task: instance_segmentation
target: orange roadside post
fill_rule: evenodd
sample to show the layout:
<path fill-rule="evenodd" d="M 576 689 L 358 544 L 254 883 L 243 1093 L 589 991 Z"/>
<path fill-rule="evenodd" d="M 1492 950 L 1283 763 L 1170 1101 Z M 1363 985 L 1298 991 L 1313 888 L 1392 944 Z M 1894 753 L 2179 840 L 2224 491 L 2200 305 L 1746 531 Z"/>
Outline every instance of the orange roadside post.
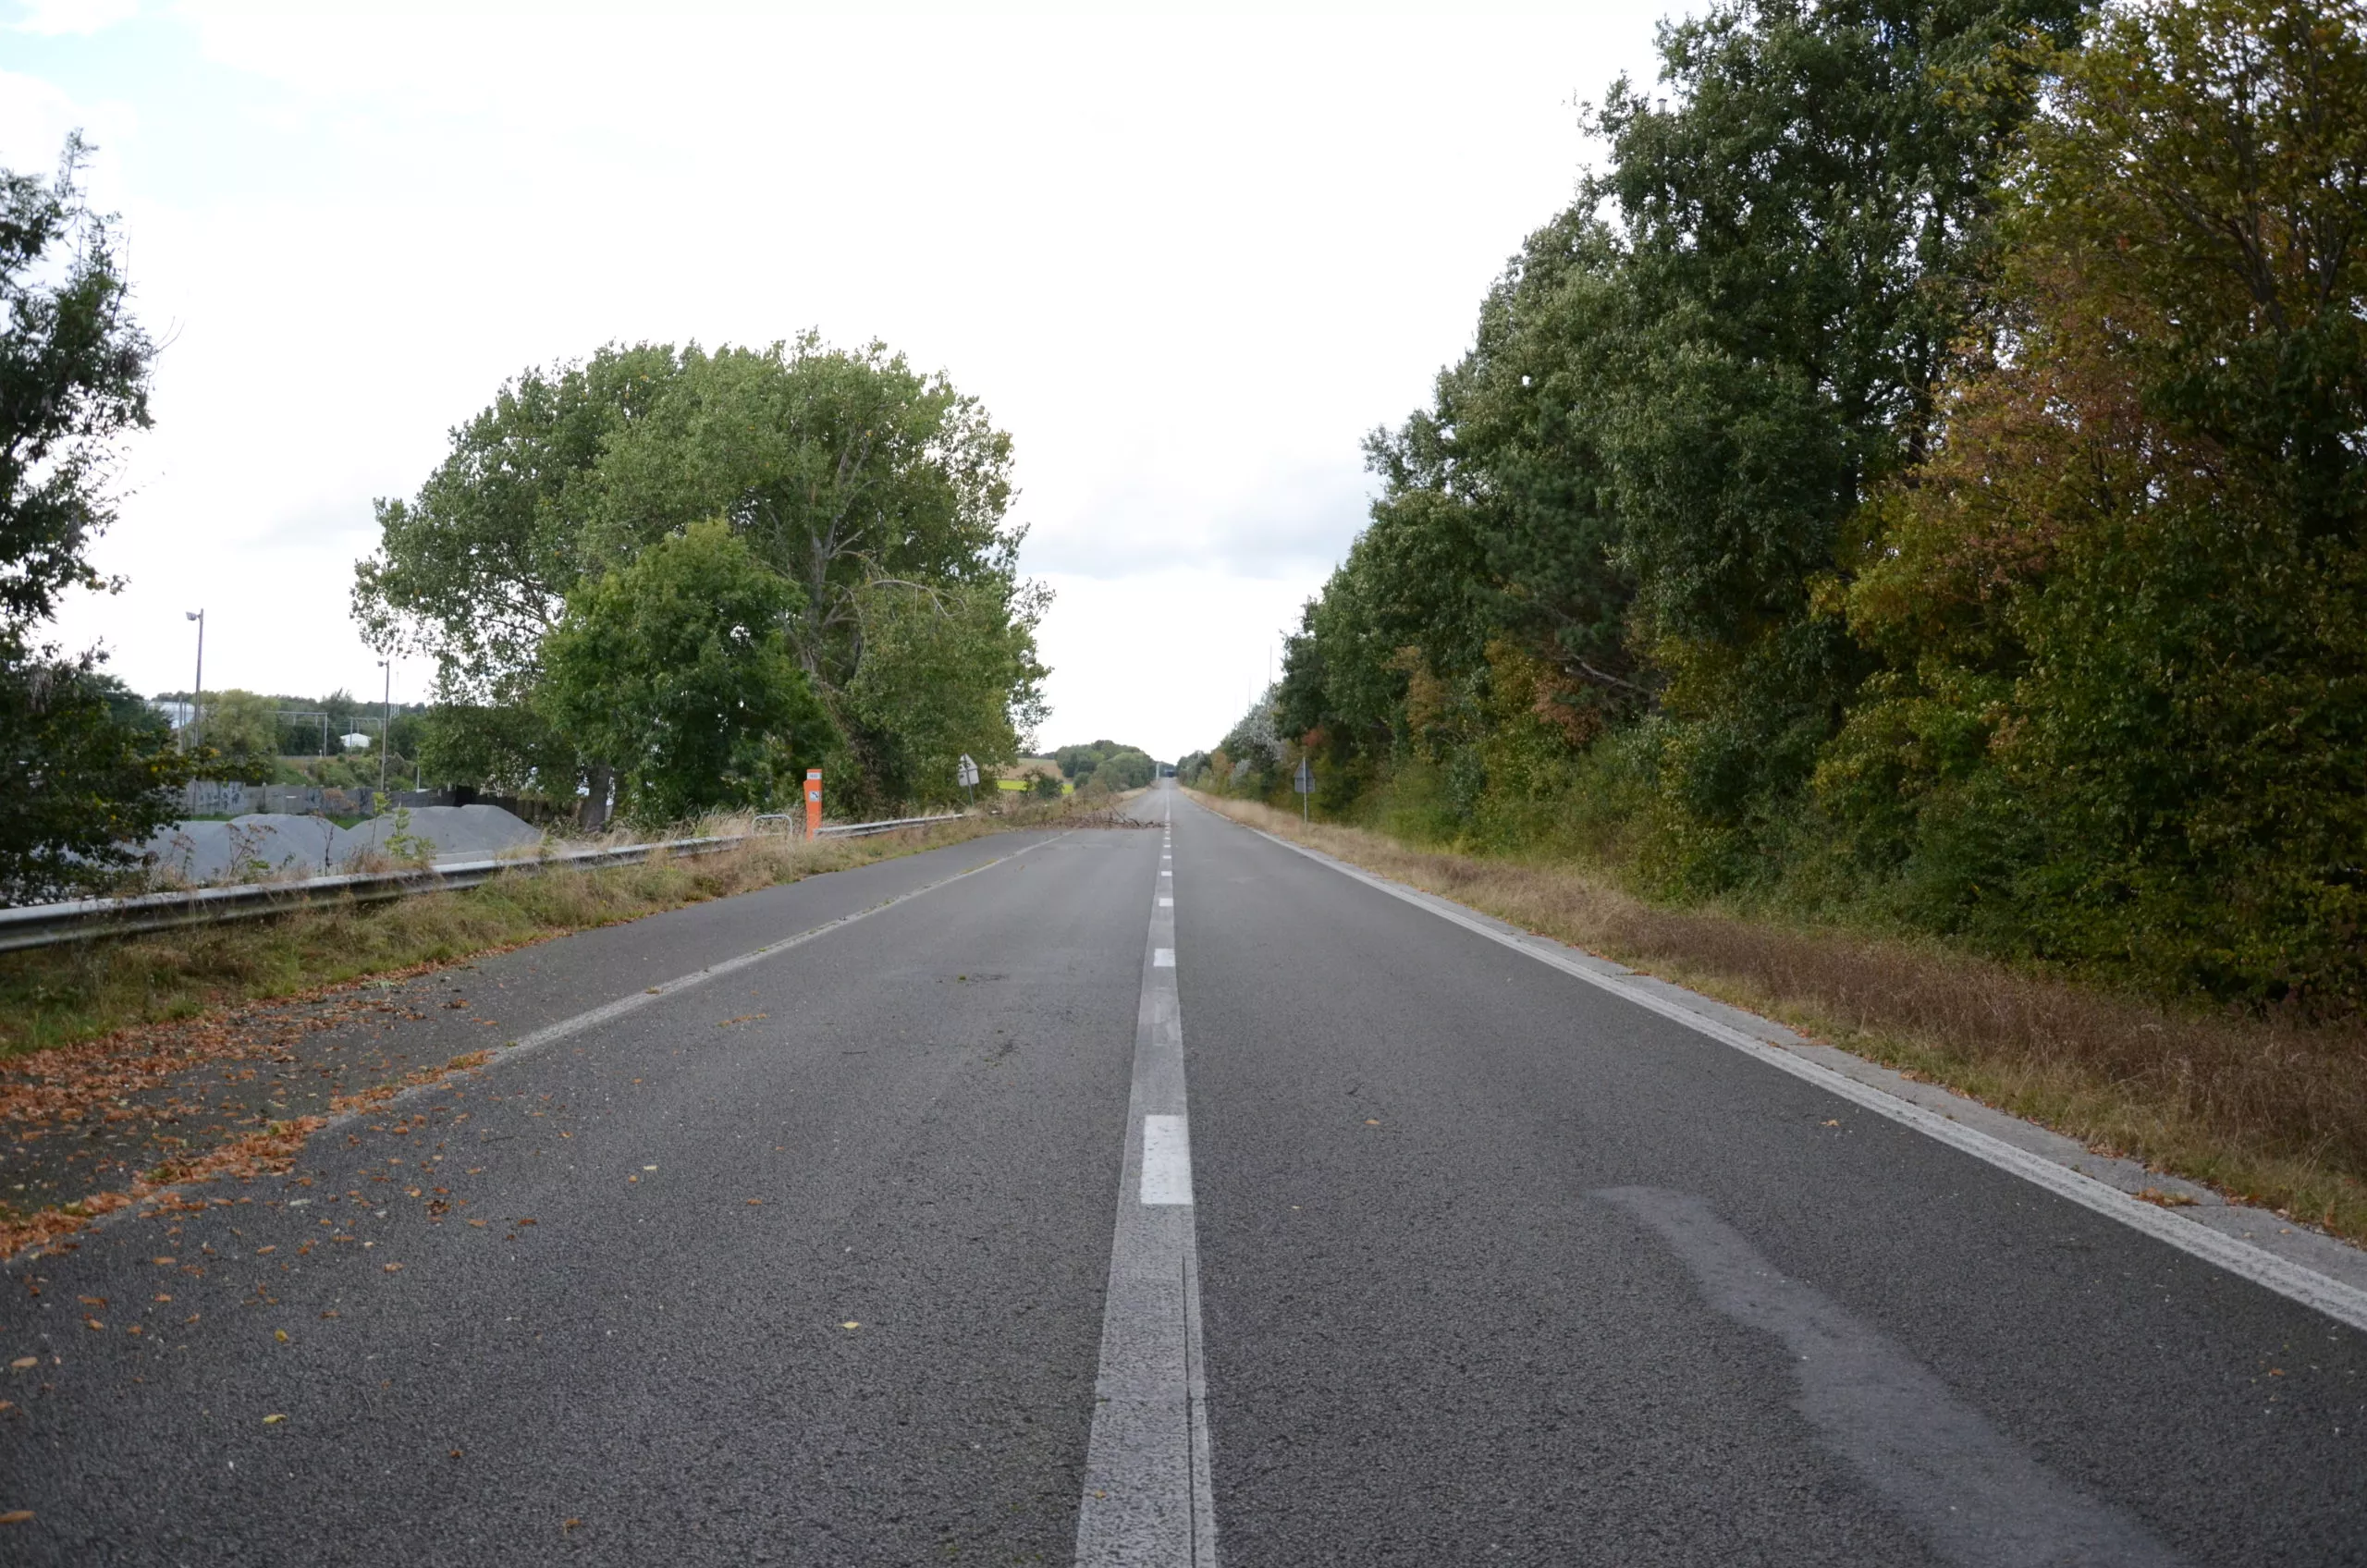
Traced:
<path fill-rule="evenodd" d="M 805 797 L 806 839 L 811 841 L 817 838 L 822 817 L 822 769 L 809 768 L 806 776 Z"/>

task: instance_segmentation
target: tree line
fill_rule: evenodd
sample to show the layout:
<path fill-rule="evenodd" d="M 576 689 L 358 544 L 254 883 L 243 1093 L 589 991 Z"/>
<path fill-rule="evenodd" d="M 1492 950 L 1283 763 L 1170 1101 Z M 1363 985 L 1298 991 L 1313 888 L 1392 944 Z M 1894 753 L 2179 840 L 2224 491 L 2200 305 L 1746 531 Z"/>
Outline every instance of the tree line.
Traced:
<path fill-rule="evenodd" d="M 1724 899 L 1935 931 L 1996 950 L 2259 1004 L 2356 1006 L 2367 988 L 2367 14 L 2355 1 L 2141 0 L 2087 10 L 2060 0 L 1730 0 L 1661 32 L 1659 89 L 1615 82 L 1590 116 L 1609 155 L 1488 291 L 1470 351 L 1439 375 L 1431 402 L 1367 443 L 1378 488 L 1369 523 L 1303 619 L 1274 691 L 1194 773 L 1224 788 L 1278 791 L 1301 754 L 1314 759 L 1320 806 L 1437 838 L 1593 857 L 1667 897 Z"/>

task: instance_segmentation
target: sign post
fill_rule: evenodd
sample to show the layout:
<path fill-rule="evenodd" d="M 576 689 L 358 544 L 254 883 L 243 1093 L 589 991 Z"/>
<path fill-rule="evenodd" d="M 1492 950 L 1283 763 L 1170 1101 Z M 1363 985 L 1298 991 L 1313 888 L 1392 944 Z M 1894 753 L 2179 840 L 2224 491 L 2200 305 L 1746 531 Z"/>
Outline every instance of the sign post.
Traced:
<path fill-rule="evenodd" d="M 1313 785 L 1309 760 L 1303 756 L 1297 766 L 1294 779 L 1294 789 L 1301 797 L 1303 824 L 1308 821 L 1308 799 L 1311 795 Z"/>
<path fill-rule="evenodd" d="M 959 758 L 957 766 L 957 780 L 969 793 L 970 805 L 975 808 L 975 789 L 979 780 L 980 775 L 977 765 L 969 753 L 962 753 Z"/>
<path fill-rule="evenodd" d="M 809 842 L 817 839 L 822 818 L 822 770 L 817 767 L 807 770 L 805 785 L 805 801 L 806 838 Z"/>

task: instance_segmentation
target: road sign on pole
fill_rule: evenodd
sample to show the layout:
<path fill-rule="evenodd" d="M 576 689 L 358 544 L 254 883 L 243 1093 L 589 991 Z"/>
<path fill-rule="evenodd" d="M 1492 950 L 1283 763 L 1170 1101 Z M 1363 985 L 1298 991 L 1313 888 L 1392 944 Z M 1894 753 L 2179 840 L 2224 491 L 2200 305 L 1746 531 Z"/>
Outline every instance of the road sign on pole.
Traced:
<path fill-rule="evenodd" d="M 963 753 L 959 756 L 957 766 L 957 781 L 969 791 L 971 803 L 975 806 L 975 788 L 979 781 L 980 776 L 977 765 L 969 753 Z"/>
<path fill-rule="evenodd" d="M 817 767 L 808 769 L 805 784 L 806 839 L 810 841 L 817 839 L 822 818 L 822 770 Z"/>
<path fill-rule="evenodd" d="M 1308 797 L 1312 794 L 1313 782 L 1309 760 L 1303 756 L 1297 766 L 1294 779 L 1294 789 L 1301 796 L 1303 823 L 1308 820 Z"/>

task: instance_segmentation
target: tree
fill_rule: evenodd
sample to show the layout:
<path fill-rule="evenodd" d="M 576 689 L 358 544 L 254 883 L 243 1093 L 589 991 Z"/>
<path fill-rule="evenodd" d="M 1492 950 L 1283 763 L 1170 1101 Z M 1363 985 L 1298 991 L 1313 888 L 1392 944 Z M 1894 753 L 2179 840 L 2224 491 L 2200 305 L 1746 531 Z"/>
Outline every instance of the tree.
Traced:
<path fill-rule="evenodd" d="M 1985 349 L 1949 388 L 1936 457 L 1889 496 L 1847 604 L 1852 629 L 1884 662 L 1819 769 L 1821 790 L 1871 858 L 1900 864 L 1922 919 L 2010 945 L 2245 998 L 2356 1000 L 2367 993 L 2360 935 L 2367 924 L 2367 6 L 2158 0 L 2109 12 L 2085 52 L 2066 58 L 2015 182 L 2012 249 Z"/>
<path fill-rule="evenodd" d="M 0 901 L 15 904 L 59 898 L 104 887 L 137 863 L 133 848 L 175 814 L 174 789 L 187 782 L 194 771 L 190 758 L 178 750 L 166 720 L 86 657 L 80 660 L 13 661 L 0 670 L 0 763 L 13 785 L 0 795 Z"/>
<path fill-rule="evenodd" d="M 941 802 L 961 793 L 955 780 L 957 758 L 967 753 L 985 770 L 1016 761 L 1023 739 L 1042 719 L 1040 683 L 1047 672 L 1036 660 L 1033 637 L 1041 601 L 1028 589 L 1014 590 L 1006 579 L 992 579 L 938 588 L 882 582 L 865 590 L 859 608 L 865 651 L 843 705 L 870 743 L 870 770 L 886 799 Z"/>
<path fill-rule="evenodd" d="M 859 774 L 846 792 L 881 807 L 933 788 L 943 744 L 949 709 L 1002 707 L 1014 732 L 1030 729 L 1041 701 L 1032 631 L 1049 594 L 1019 584 L 1014 562 L 1022 533 L 1002 522 L 1011 502 L 1011 440 L 942 375 L 923 375 L 877 342 L 860 350 L 829 349 L 812 333 L 763 349 L 684 350 L 679 374 L 646 418 L 618 432 L 599 464 L 594 547 L 610 560 L 694 518 L 724 516 L 769 568 L 799 584 L 802 605 L 789 631 L 797 657 L 845 736 Z M 963 691 L 914 708 L 881 694 L 918 695 L 913 683 L 891 670 L 865 674 L 876 635 L 891 658 L 915 658 Z M 924 636 L 918 618 L 924 601 L 941 624 Z M 982 739 L 1003 761 L 1013 742 Z M 975 657 L 947 657 L 954 643 L 968 645 Z"/>
<path fill-rule="evenodd" d="M 533 710 L 543 647 L 591 563 L 585 536 L 597 463 L 616 432 L 646 415 L 678 371 L 669 347 L 604 347 L 583 363 L 528 370 L 499 389 L 493 404 L 450 434 L 451 450 L 411 500 L 380 499 L 375 509 L 382 538 L 374 556 L 357 564 L 352 604 L 367 641 L 380 650 L 424 654 L 437 660 L 437 701 L 423 748 L 444 776 L 572 797 L 581 780 L 605 802 L 608 781 L 601 759 L 582 757 Z"/>
<path fill-rule="evenodd" d="M 117 436 L 149 425 L 148 393 L 153 346 L 129 312 L 129 286 L 117 263 L 113 221 L 90 211 L 79 178 L 90 152 L 78 135 L 69 138 L 56 176 L 46 185 L 31 175 L 0 170 L 0 298 L 7 321 L 0 335 L 0 633 L 19 643 L 29 627 L 50 618 L 67 589 L 109 587 L 87 562 L 87 547 L 115 520 L 114 503 L 103 486 Z"/>
<path fill-rule="evenodd" d="M 578 588 L 543 652 L 547 674 L 540 702 L 558 729 L 588 753 L 607 757 L 619 771 L 619 806 L 631 816 L 651 825 L 680 821 L 714 810 L 771 806 L 793 792 L 802 773 L 837 747 L 838 738 L 790 650 L 783 625 L 798 607 L 797 586 L 767 570 L 719 519 L 649 545 L 631 561 Z"/>
<path fill-rule="evenodd" d="M 279 755 L 280 727 L 278 708 L 273 702 L 256 693 L 239 689 L 227 689 L 206 694 L 202 721 L 202 743 L 243 771 L 259 765 L 265 767 Z"/>
<path fill-rule="evenodd" d="M 375 643 L 418 647 L 439 659 L 439 705 L 427 754 L 444 766 L 571 790 L 579 778 L 604 797 L 607 758 L 571 752 L 568 738 L 536 715 L 542 648 L 575 588 L 695 523 L 721 517 L 769 570 L 801 587 L 785 629 L 792 652 L 847 744 L 840 755 L 855 769 L 836 798 L 878 805 L 931 788 L 942 748 L 1005 753 L 1041 710 L 1033 629 L 1048 595 L 1016 578 L 1017 530 L 1008 528 L 1010 441 L 941 376 L 923 376 L 877 344 L 857 352 L 828 349 L 811 335 L 764 349 L 605 349 L 583 365 L 524 374 L 453 438 L 452 451 L 413 500 L 380 502 L 381 549 L 357 569 L 355 608 Z M 935 671 L 929 689 L 893 667 L 899 659 Z M 889 652 L 888 667 L 865 674 L 874 640 Z M 1000 727 L 977 719 L 990 706 L 1003 710 Z M 915 606 L 942 623 L 924 632 Z"/>
<path fill-rule="evenodd" d="M 69 588 L 113 589 L 88 563 L 87 548 L 116 515 L 104 481 L 120 435 L 148 426 L 148 384 L 153 347 L 129 312 L 129 283 L 119 267 L 112 220 L 91 212 L 79 179 L 89 150 L 71 136 L 53 180 L 0 169 L 0 752 L 12 785 L 0 804 L 0 896 L 16 902 L 101 885 L 129 863 L 124 842 L 143 839 L 172 813 L 169 787 L 187 779 L 190 762 L 175 750 L 169 730 L 100 669 L 101 655 L 68 657 L 36 636 Z"/>

